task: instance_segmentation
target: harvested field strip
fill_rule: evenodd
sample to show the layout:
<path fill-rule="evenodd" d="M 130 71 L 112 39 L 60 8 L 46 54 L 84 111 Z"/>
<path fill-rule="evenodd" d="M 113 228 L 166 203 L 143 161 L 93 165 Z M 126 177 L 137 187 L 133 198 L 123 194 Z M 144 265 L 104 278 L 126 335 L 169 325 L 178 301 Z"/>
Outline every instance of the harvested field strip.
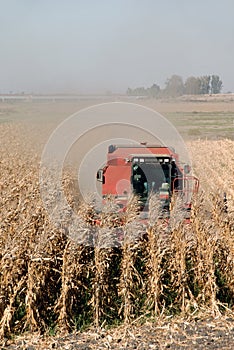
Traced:
<path fill-rule="evenodd" d="M 194 168 L 199 177 L 202 189 L 207 192 L 216 193 L 221 196 L 225 192 L 228 198 L 230 209 L 233 213 L 234 207 L 234 142 L 230 140 L 208 141 L 203 141 L 199 140 L 189 144 L 189 148 L 191 153 Z"/>

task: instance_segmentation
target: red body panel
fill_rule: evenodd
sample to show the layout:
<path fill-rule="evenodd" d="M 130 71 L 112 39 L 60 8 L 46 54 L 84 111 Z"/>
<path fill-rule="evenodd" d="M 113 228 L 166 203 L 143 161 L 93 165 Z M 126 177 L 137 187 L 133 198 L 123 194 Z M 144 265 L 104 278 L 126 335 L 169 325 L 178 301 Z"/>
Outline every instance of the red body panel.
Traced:
<path fill-rule="evenodd" d="M 102 189 L 102 194 L 105 195 L 111 194 L 121 196 L 128 196 L 131 190 L 130 178 L 131 174 L 131 166 L 128 162 L 128 164 L 122 165 L 111 165 L 107 167 L 105 172 L 104 174 L 105 178 L 105 182 Z"/>

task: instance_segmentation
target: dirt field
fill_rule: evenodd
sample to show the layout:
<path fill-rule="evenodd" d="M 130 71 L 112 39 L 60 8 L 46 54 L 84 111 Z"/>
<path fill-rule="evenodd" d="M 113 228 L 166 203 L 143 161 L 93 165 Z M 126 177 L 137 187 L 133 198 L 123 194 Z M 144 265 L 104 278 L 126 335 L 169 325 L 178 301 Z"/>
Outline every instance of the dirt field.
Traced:
<path fill-rule="evenodd" d="M 150 251 L 144 257 L 146 264 L 152 264 L 150 271 L 139 265 L 139 257 L 142 253 L 141 248 L 126 251 L 116 263 L 116 255 L 109 251 L 103 255 L 98 251 L 88 252 L 69 244 L 63 234 L 52 227 L 46 215 L 40 199 L 38 176 L 41 153 L 50 134 L 60 122 L 73 113 L 83 108 L 98 103 L 93 100 L 45 102 L 0 102 L 0 284 L 0 333 L 3 349 L 48 349 L 52 348 L 81 349 L 165 349 L 203 349 L 231 349 L 234 345 L 234 317 L 233 313 L 234 295 L 234 166 L 234 99 L 232 95 L 218 97 L 192 98 L 163 101 L 143 100 L 130 101 L 145 105 L 161 113 L 175 125 L 185 140 L 189 150 L 195 174 L 199 177 L 201 196 L 194 205 L 194 216 L 190 234 L 184 238 L 184 229 L 174 227 L 168 249 L 160 241 L 156 251 L 155 242 L 145 247 Z M 105 331 L 105 312 L 120 322 L 119 314 L 124 325 Z M 87 329 L 89 325 L 90 330 L 82 333 L 47 338 L 47 334 L 54 334 L 59 328 L 65 332 L 76 329 Z M 113 287 L 117 282 L 109 273 L 108 265 L 119 264 L 118 291 Z M 92 320 L 85 325 L 83 317 L 74 319 L 73 306 Z M 222 211 L 222 200 L 225 191 L 227 197 L 228 213 Z M 116 299 L 110 307 L 108 299 L 111 295 L 109 291 L 115 294 Z M 125 258 L 135 271 L 121 265 Z M 164 263 L 164 253 L 171 257 L 170 263 Z M 162 255 L 162 261 L 152 262 L 151 255 L 157 258 Z M 165 264 L 166 277 L 160 269 L 161 264 Z M 126 295 L 134 299 L 128 307 Z M 127 274 L 129 283 L 125 285 L 123 273 Z M 78 298 L 87 306 L 80 309 Z M 112 278 L 106 288 L 105 277 Z M 137 288 L 130 289 L 131 282 L 136 283 Z M 25 331 L 25 335 L 18 337 L 12 336 Z M 139 298 L 139 290 L 144 296 L 144 301 Z M 43 329 L 44 335 L 35 335 Z M 144 323 L 148 318 L 156 321 Z M 87 263 L 90 256 L 93 264 Z M 99 290 L 92 285 L 101 285 Z M 101 320 L 102 324 L 93 326 Z M 68 178 L 66 185 L 71 185 Z M 185 245 L 181 245 L 181 238 Z"/>
<path fill-rule="evenodd" d="M 157 350 L 168 349 L 176 349 L 174 350 L 184 349 L 188 350 L 195 349 L 223 349 L 228 350 L 233 348 L 234 327 L 232 318 L 228 318 L 215 319 L 211 317 L 202 318 L 184 319 L 175 320 L 171 322 L 166 320 L 151 322 L 147 322 L 143 325 L 123 327 L 116 328 L 112 330 L 101 330 L 92 329 L 88 332 L 78 333 L 56 337 L 47 337 L 36 334 L 31 335 L 27 334 L 22 337 L 18 337 L 15 342 L 6 341 L 2 348 L 11 350 L 22 349 L 40 350 L 41 349 L 62 349 L 73 350 L 77 349 L 82 350 L 123 349 L 131 349 L 146 350 L 153 349 Z"/>

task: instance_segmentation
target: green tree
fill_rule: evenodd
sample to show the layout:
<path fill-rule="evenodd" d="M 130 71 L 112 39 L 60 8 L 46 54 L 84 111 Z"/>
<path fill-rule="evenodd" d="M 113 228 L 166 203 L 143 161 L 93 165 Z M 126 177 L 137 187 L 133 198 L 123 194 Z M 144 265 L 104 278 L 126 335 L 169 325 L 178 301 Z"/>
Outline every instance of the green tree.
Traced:
<path fill-rule="evenodd" d="M 201 93 L 201 83 L 200 78 L 199 78 L 192 76 L 190 77 L 188 77 L 185 82 L 185 94 L 187 94 L 196 95 Z"/>
<path fill-rule="evenodd" d="M 143 87 L 138 87 L 134 89 L 128 88 L 127 91 L 127 95 L 132 96 L 147 96 L 147 90 Z"/>
<path fill-rule="evenodd" d="M 204 75 L 206 76 L 202 76 L 198 79 L 200 79 L 200 93 L 203 94 L 209 94 L 210 92 L 210 82 L 211 78 L 210 75 Z"/>
<path fill-rule="evenodd" d="M 178 75 L 172 75 L 171 78 L 170 78 L 166 81 L 165 94 L 168 96 L 174 97 L 183 95 L 184 91 L 184 85 L 182 77 Z"/>
<path fill-rule="evenodd" d="M 218 75 L 212 75 L 211 80 L 211 93 L 213 94 L 217 94 L 221 92 L 222 88 L 222 82 L 219 77 Z"/>
<path fill-rule="evenodd" d="M 151 97 L 155 98 L 159 96 L 160 90 L 160 86 L 156 84 L 154 84 L 149 88 L 147 90 L 147 94 L 150 98 Z"/>
<path fill-rule="evenodd" d="M 133 94 L 133 90 L 130 88 L 128 88 L 126 93 L 129 97 L 130 96 Z"/>

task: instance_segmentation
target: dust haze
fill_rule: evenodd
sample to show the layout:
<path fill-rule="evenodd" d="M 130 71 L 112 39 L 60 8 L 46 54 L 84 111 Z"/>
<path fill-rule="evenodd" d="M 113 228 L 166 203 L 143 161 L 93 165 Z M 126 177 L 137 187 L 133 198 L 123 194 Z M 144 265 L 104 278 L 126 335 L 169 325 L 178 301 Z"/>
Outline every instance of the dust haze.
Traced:
<path fill-rule="evenodd" d="M 182 138 L 174 126 L 168 120 L 158 113 L 151 109 L 133 103 L 119 102 L 114 102 L 96 105 L 78 112 L 63 121 L 53 132 L 47 142 L 43 151 L 42 158 L 42 166 L 50 167 L 57 161 L 61 172 L 65 165 L 70 163 L 73 168 L 77 166 L 78 180 L 80 188 L 85 192 L 95 193 L 97 190 L 95 177 L 97 170 L 103 166 L 106 160 L 107 154 L 107 149 L 109 145 L 118 143 L 125 144 L 137 144 L 144 142 L 174 147 L 180 155 L 182 164 L 191 164 L 187 150 Z M 56 178 L 58 171 L 57 169 L 51 181 Z"/>

